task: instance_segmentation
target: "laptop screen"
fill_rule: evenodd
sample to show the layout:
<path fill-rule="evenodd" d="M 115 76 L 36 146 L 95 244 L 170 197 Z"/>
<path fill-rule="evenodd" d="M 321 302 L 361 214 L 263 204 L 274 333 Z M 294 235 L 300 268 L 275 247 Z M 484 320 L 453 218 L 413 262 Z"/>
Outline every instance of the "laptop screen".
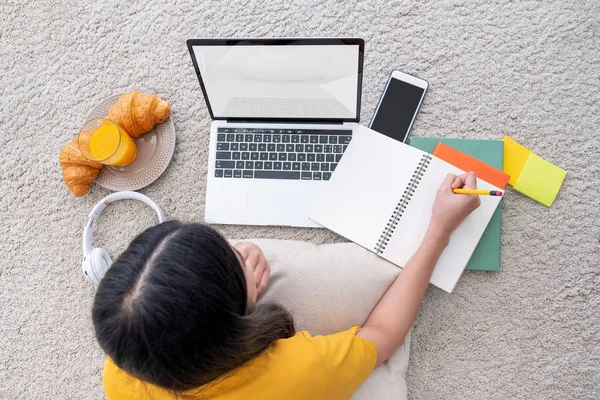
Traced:
<path fill-rule="evenodd" d="M 205 97 L 213 118 L 280 119 L 358 120 L 362 74 L 362 45 L 358 42 L 345 44 L 341 39 L 329 44 L 320 44 L 316 39 L 300 40 L 274 40 L 269 44 L 263 44 L 267 40 L 228 41 L 221 45 L 192 43 L 189 47 L 204 91 Z M 321 42 L 330 41 L 324 38 Z"/>

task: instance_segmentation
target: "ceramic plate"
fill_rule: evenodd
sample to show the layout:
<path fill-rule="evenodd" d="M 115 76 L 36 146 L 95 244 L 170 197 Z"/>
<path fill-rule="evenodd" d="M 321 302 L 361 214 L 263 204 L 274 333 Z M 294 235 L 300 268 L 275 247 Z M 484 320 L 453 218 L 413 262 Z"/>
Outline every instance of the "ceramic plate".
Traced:
<path fill-rule="evenodd" d="M 94 182 L 112 191 L 138 190 L 149 185 L 161 176 L 168 166 L 174 153 L 176 137 L 173 123 L 170 117 L 164 123 L 156 125 L 151 131 L 133 139 L 137 147 L 137 156 L 133 163 L 123 167 L 104 166 Z M 110 97 L 104 100 L 94 108 L 88 116 L 88 120 L 95 118 L 107 118 L 109 107 L 116 102 L 121 94 Z"/>

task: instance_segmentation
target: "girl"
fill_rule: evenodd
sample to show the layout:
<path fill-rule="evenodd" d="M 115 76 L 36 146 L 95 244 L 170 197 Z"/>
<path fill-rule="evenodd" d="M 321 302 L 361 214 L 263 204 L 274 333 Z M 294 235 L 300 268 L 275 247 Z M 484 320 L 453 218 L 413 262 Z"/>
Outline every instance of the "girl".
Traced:
<path fill-rule="evenodd" d="M 477 196 L 453 194 L 452 189 L 460 187 L 476 189 L 475 175 L 470 173 L 460 176 L 448 175 L 438 191 L 428 230 L 420 246 L 375 308 L 364 325 L 328 336 L 312 336 L 306 332 L 295 332 L 291 315 L 279 305 L 256 303 L 257 296 L 265 289 L 271 270 L 261 250 L 251 243 L 243 242 L 231 247 L 221 235 L 207 226 L 170 221 L 148 229 L 134 240 L 108 271 L 97 290 L 92 313 L 97 339 L 107 355 L 104 372 L 104 386 L 108 399 L 311 399 L 347 399 L 376 367 L 388 359 L 402 343 L 415 318 L 435 265 L 455 228 L 480 204 Z"/>

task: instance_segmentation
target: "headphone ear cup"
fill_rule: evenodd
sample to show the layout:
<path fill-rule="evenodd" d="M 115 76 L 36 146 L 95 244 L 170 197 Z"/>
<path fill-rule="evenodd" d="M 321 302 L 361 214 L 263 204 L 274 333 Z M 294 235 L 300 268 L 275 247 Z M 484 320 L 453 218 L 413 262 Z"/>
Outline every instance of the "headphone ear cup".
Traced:
<path fill-rule="evenodd" d="M 92 279 L 92 270 L 90 258 L 90 253 L 89 253 L 87 254 L 86 254 L 82 262 L 82 271 L 86 279 L 89 283 L 95 283 Z"/>
<path fill-rule="evenodd" d="M 107 251 L 102 248 L 94 248 L 85 258 L 83 264 L 83 271 L 88 281 L 94 284 L 98 285 L 112 264 L 112 261 Z"/>

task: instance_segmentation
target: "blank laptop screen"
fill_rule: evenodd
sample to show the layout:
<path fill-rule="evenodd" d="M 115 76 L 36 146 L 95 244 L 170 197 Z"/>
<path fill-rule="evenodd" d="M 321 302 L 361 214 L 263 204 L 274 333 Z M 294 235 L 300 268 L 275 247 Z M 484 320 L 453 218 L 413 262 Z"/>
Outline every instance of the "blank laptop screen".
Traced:
<path fill-rule="evenodd" d="M 357 118 L 357 105 L 359 93 L 359 45 L 281 45 L 223 46 L 217 45 L 203 46 L 193 45 L 192 50 L 196 60 L 207 98 L 215 118 L 288 118 L 311 119 L 348 119 Z"/>

